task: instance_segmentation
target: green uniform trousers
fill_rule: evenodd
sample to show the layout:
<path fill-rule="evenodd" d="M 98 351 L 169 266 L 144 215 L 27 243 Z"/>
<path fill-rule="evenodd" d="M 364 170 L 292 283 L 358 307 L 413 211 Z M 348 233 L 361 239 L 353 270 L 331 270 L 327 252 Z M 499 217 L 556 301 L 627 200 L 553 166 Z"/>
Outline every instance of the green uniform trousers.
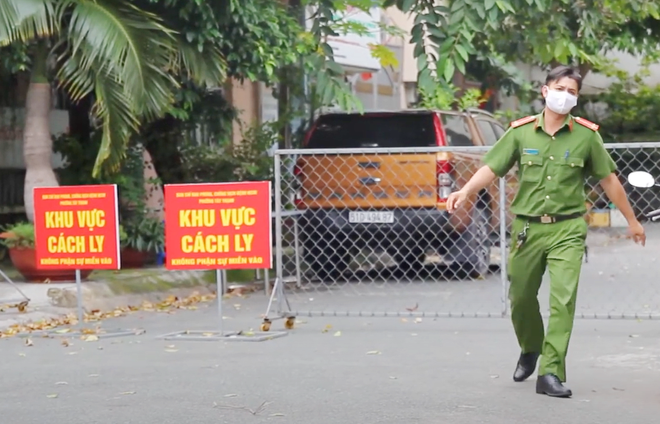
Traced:
<path fill-rule="evenodd" d="M 562 382 L 566 381 L 566 357 L 573 326 L 579 278 L 585 251 L 585 242 L 589 226 L 582 217 L 552 223 L 527 222 L 524 218 L 515 218 L 512 224 L 512 245 L 510 253 L 508 273 L 510 282 L 509 295 L 513 325 L 522 353 L 536 352 L 541 354 L 538 375 L 555 374 Z M 544 335 L 544 327 L 538 300 L 538 293 L 546 267 L 550 276 L 550 315 L 547 328 L 547 334 Z M 527 238 L 521 246 L 517 247 L 518 234 L 522 231 L 526 223 L 528 223 Z"/>

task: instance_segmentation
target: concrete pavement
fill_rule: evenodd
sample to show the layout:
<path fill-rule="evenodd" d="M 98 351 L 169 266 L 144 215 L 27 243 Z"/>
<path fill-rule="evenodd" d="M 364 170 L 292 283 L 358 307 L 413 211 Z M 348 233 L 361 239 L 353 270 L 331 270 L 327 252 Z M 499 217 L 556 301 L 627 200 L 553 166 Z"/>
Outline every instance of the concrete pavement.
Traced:
<path fill-rule="evenodd" d="M 97 271 L 86 281 L 82 282 L 83 307 L 88 313 L 94 310 L 111 311 L 116 308 L 129 305 L 139 305 L 144 301 L 157 302 L 171 295 L 184 297 L 194 292 L 205 294 L 215 289 L 213 272 L 203 271 L 168 271 L 162 267 L 131 270 L 111 271 Z M 14 282 L 13 286 L 0 277 L 0 332 L 13 324 L 23 324 L 40 320 L 55 319 L 71 312 L 75 313 L 77 305 L 77 294 L 75 282 L 49 283 L 26 283 L 20 281 L 20 275 L 14 270 L 7 270 L 8 277 Z M 15 308 L 7 305 L 14 305 L 24 300 L 25 295 L 30 301 L 25 312 L 21 313 Z"/>
<path fill-rule="evenodd" d="M 660 328 L 656 322 L 578 320 L 569 356 L 568 383 L 575 393 L 573 400 L 554 399 L 534 394 L 534 381 L 513 384 L 511 377 L 518 351 L 508 319 L 423 319 L 419 321 L 384 318 L 302 318 L 288 336 L 264 342 L 176 342 L 157 340 L 154 336 L 177 330 L 214 330 L 217 314 L 213 304 L 195 311 L 177 311 L 172 314 L 142 312 L 104 322 L 104 328 L 145 328 L 146 334 L 93 342 L 71 339 L 67 348 L 57 339 L 31 338 L 32 346 L 26 346 L 23 338 L 0 339 L 0 360 L 2 364 L 0 415 L 3 424 L 111 424 L 228 423 L 349 424 L 401 423 L 504 424 L 519 423 L 644 424 L 657 421 L 660 411 Z M 257 329 L 264 306 L 263 295 L 225 300 L 225 330 Z M 282 321 L 275 321 L 273 330 L 281 329 Z"/>
<path fill-rule="evenodd" d="M 24 338 L 0 339 L 0 424 L 158 424 L 179 423 L 396 424 L 402 423 L 501 424 L 521 423 L 642 424 L 658 422 L 660 406 L 660 324 L 653 320 L 577 320 L 569 354 L 568 384 L 575 394 L 573 400 L 553 399 L 534 394 L 534 380 L 516 384 L 510 379 L 519 351 L 508 319 L 436 318 L 333 318 L 336 313 L 406 312 L 407 307 L 419 306 L 416 312 L 500 313 L 503 291 L 497 274 L 489 279 L 480 281 L 360 282 L 288 292 L 293 308 L 300 311 L 322 311 L 329 317 L 298 317 L 299 324 L 286 337 L 263 342 L 193 342 L 157 340 L 156 336 L 179 330 L 214 330 L 217 326 L 216 304 L 200 304 L 197 311 L 135 312 L 126 317 L 103 321 L 103 328 L 146 329 L 143 335 L 87 342 L 70 337 L 64 346 L 61 339 L 30 338 L 32 346 L 26 346 Z M 649 227 L 649 241 L 644 249 L 626 240 L 590 236 L 590 261 L 584 266 L 577 313 L 585 317 L 597 314 L 614 318 L 625 312 L 647 316 L 660 312 L 660 288 L 657 284 L 657 253 L 660 246 L 660 226 Z M 224 300 L 225 331 L 258 329 L 268 300 L 260 292 L 247 297 Z M 541 304 L 547 306 L 547 281 L 540 294 Z M 275 321 L 272 330 L 282 330 L 283 321 Z"/>

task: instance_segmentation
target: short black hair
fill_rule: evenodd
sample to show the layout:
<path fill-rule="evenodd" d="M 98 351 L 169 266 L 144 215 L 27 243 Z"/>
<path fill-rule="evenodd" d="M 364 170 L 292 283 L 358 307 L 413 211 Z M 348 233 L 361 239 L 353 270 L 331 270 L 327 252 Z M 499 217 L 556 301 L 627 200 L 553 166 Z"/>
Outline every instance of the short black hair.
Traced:
<path fill-rule="evenodd" d="M 561 65 L 552 69 L 547 75 L 545 83 L 547 85 L 555 81 L 557 81 L 565 77 L 572 79 L 577 82 L 578 87 L 578 91 L 580 91 L 582 86 L 582 77 L 579 72 L 575 69 L 568 66 Z"/>

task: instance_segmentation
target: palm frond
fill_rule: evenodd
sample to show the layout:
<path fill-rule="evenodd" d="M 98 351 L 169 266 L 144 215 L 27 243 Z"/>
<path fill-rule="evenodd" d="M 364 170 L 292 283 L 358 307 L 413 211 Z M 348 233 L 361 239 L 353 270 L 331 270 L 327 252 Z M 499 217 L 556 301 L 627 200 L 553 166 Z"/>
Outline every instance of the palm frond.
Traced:
<path fill-rule="evenodd" d="M 205 46 L 201 53 L 197 48 L 181 38 L 178 39 L 176 64 L 177 71 L 200 86 L 210 88 L 218 87 L 223 83 L 226 77 L 227 64 L 220 49 L 213 46 Z"/>
<path fill-rule="evenodd" d="M 130 97 L 125 94 L 123 87 L 118 78 L 112 74 L 112 68 L 107 68 L 94 74 L 95 97 L 96 101 L 92 109 L 93 115 L 101 122 L 102 136 L 101 143 L 93 171 L 93 176 L 98 176 L 103 168 L 113 171 L 117 171 L 125 155 L 128 142 L 132 133 L 138 129 L 139 123 Z"/>
<path fill-rule="evenodd" d="M 93 171 L 93 176 L 98 176 L 102 168 L 112 171 L 116 171 L 125 155 L 127 145 L 131 135 L 138 131 L 140 122 L 136 110 L 135 101 L 126 90 L 120 79 L 114 73 L 114 68 L 99 61 L 93 64 L 92 69 L 85 69 L 80 63 L 88 58 L 80 50 L 65 56 L 61 61 L 57 77 L 59 86 L 64 89 L 73 101 L 78 101 L 93 92 L 95 96 L 95 102 L 91 111 L 95 122 L 100 124 L 100 128 L 102 132 L 102 140 Z"/>
<path fill-rule="evenodd" d="M 89 94 L 94 90 L 94 76 L 92 71 L 80 66 L 80 56 L 68 51 L 58 58 L 59 67 L 56 79 L 59 87 L 65 90 L 69 97 L 74 102 L 78 102 Z"/>
<path fill-rule="evenodd" d="M 147 117 L 157 116 L 173 102 L 172 90 L 165 87 L 176 83 L 168 72 L 168 68 L 176 54 L 176 41 L 172 31 L 161 24 L 157 16 L 142 10 L 132 5 L 127 1 L 89 0 L 69 0 L 71 4 L 71 17 L 68 36 L 74 53 L 82 52 L 81 65 L 87 70 L 100 63 L 112 68 L 111 74 L 124 84 L 126 93 L 136 100 L 135 105 L 139 108 L 138 113 Z"/>
<path fill-rule="evenodd" d="M 173 106 L 178 76 L 185 76 L 201 85 L 216 87 L 224 82 L 226 65 L 221 52 L 211 47 L 200 52 L 161 24 L 157 17 L 122 1 L 96 0 L 60 0 L 71 18 L 67 38 L 67 51 L 60 59 L 58 81 L 75 102 L 91 92 L 95 93 L 95 103 L 92 111 L 103 132 L 101 145 L 93 171 L 94 175 L 98 175 L 102 169 L 116 170 L 124 157 L 130 136 L 139 131 L 141 124 L 161 117 Z"/>
<path fill-rule="evenodd" d="M 49 37 L 59 32 L 59 21 L 55 9 L 53 0 L 0 0 L 0 46 L 5 46 L 15 42 L 28 42 L 40 38 Z"/>

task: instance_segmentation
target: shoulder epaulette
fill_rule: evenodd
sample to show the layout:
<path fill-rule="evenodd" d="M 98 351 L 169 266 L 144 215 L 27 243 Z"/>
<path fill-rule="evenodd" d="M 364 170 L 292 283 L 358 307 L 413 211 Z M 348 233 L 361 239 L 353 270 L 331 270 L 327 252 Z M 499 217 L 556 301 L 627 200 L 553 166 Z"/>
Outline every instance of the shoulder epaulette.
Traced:
<path fill-rule="evenodd" d="M 537 116 L 531 115 L 533 116 L 529 116 L 522 118 L 521 118 L 515 121 L 511 122 L 510 126 L 513 128 L 516 128 L 521 126 L 532 122 L 536 120 Z"/>
<path fill-rule="evenodd" d="M 592 130 L 593 131 L 598 131 L 599 127 L 599 125 L 580 117 L 576 117 L 575 120 L 577 123 L 583 126 Z"/>

